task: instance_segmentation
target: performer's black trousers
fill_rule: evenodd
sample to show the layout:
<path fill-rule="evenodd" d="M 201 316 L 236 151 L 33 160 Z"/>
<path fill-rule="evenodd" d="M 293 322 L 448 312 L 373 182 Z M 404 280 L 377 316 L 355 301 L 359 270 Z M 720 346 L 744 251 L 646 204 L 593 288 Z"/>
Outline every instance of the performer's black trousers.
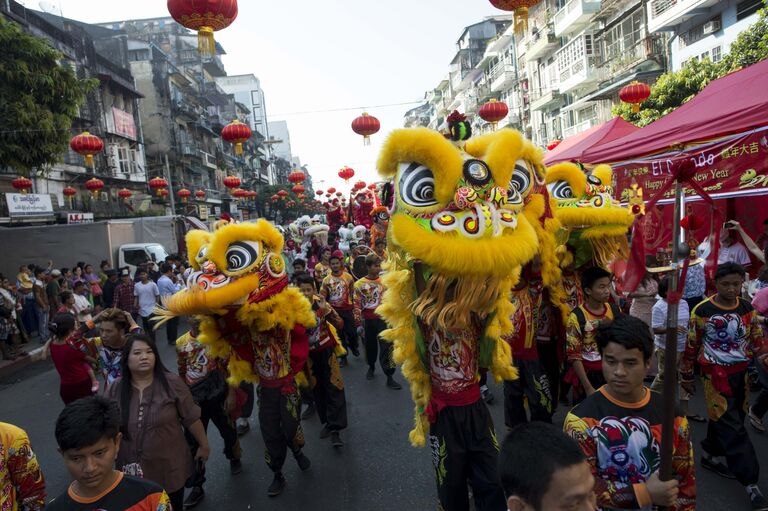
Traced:
<path fill-rule="evenodd" d="M 331 430 L 338 431 L 347 428 L 347 412 L 344 385 L 338 361 L 332 346 L 318 351 L 310 351 L 308 365 L 311 371 L 314 382 L 312 393 L 319 418 L 322 424 L 327 425 Z"/>
<path fill-rule="evenodd" d="M 439 412 L 436 422 L 430 426 L 429 440 L 437 481 L 440 509 L 446 511 L 469 511 L 468 482 L 471 486 L 476 511 L 503 511 L 507 509 L 497 470 L 497 461 L 499 448 L 490 413 L 482 399 L 470 405 L 445 408 Z"/>
<path fill-rule="evenodd" d="M 392 357 L 393 347 L 392 343 L 382 340 L 379 336 L 382 331 L 386 329 L 386 323 L 379 317 L 374 319 L 364 319 L 365 349 L 367 363 L 372 370 L 375 366 L 376 360 L 378 355 L 379 364 L 384 373 L 389 376 L 393 375 L 395 371 L 395 365 Z"/>
<path fill-rule="evenodd" d="M 701 443 L 703 450 L 712 456 L 725 456 L 728 467 L 742 485 L 757 484 L 759 477 L 759 465 L 753 445 L 748 435 L 745 425 L 746 414 L 745 409 L 748 398 L 748 391 L 746 381 L 746 370 L 729 376 L 728 380 L 732 391 L 733 396 L 726 396 L 716 391 L 710 382 L 708 376 L 703 376 L 709 418 L 706 438 Z"/>
<path fill-rule="evenodd" d="M 279 388 L 269 388 L 260 386 L 257 388 L 259 409 L 258 413 L 260 428 L 266 449 L 265 454 L 265 459 L 269 468 L 275 472 L 280 472 L 285 461 L 286 455 L 289 448 L 295 456 L 299 454 L 304 444 L 304 437 L 300 422 L 300 402 L 299 391 L 295 389 L 291 392 L 286 394 Z"/>
<path fill-rule="evenodd" d="M 554 411 L 560 396 L 560 385 L 562 365 L 558 356 L 558 344 L 556 336 L 549 341 L 545 341 L 537 340 L 537 350 L 539 357 L 539 365 L 549 381 L 553 403 L 552 410 Z"/>
<path fill-rule="evenodd" d="M 234 423 L 224 407 L 225 393 L 220 400 L 212 401 L 198 402 L 201 412 L 200 419 L 206 432 L 209 422 L 213 422 L 220 434 L 224 442 L 224 455 L 229 460 L 241 459 L 241 450 L 236 430 Z M 203 486 L 206 480 L 204 466 L 202 470 L 196 465 L 193 474 L 187 482 L 187 487 Z M 199 445 L 193 436 L 185 428 L 185 436 L 194 457 Z"/>
<path fill-rule="evenodd" d="M 344 325 L 338 332 L 343 346 L 347 349 L 353 348 L 357 349 L 359 345 L 355 323 L 354 313 L 352 309 L 336 309 L 336 311 L 343 321 Z"/>
<path fill-rule="evenodd" d="M 518 370 L 518 380 L 503 381 L 504 405 L 505 425 L 510 429 L 520 424 L 528 422 L 525 406 L 525 401 L 527 397 L 531 421 L 551 422 L 553 400 L 547 375 L 542 371 L 538 360 L 518 360 L 513 361 Z"/>

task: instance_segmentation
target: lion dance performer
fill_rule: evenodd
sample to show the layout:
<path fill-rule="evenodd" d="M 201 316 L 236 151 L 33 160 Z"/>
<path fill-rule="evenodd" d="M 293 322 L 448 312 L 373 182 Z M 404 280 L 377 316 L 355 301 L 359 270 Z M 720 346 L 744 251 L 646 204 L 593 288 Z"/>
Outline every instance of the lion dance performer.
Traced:
<path fill-rule="evenodd" d="M 516 377 L 509 345 L 500 338 L 512 332 L 510 293 L 522 265 L 532 258 L 537 250 L 537 234 L 522 211 L 523 196 L 531 185 L 531 164 L 523 156 L 537 151 L 516 132 L 507 129 L 466 141 L 469 125 L 462 127 L 453 131 L 453 142 L 437 132 L 424 128 L 398 130 L 391 134 L 383 148 L 378 164 L 379 173 L 392 180 L 384 196 L 392 215 L 389 226 L 388 263 L 383 281 L 386 289 L 382 305 L 377 310 L 391 328 L 381 334 L 395 345 L 395 360 L 402 365 L 415 403 L 415 427 L 409 435 L 413 446 L 424 446 L 428 434 L 436 476 L 440 510 L 469 510 L 468 483 L 471 487 L 477 511 L 506 509 L 503 494 L 498 482 L 496 465 L 498 445 L 489 411 L 481 398 L 479 381 L 489 368 L 499 381 Z"/>
<path fill-rule="evenodd" d="M 162 317 L 161 322 L 176 316 L 197 315 L 201 321 L 200 341 L 211 347 L 211 355 L 221 359 L 227 359 L 231 385 L 245 380 L 258 384 L 260 426 L 266 449 L 265 460 L 274 473 L 274 479 L 268 490 L 270 496 L 279 495 L 286 483 L 281 470 L 289 448 L 303 471 L 310 467 L 310 461 L 303 453 L 304 438 L 299 419 L 300 401 L 296 378 L 301 372 L 308 355 L 309 345 L 306 329 L 316 326 L 315 316 L 307 299 L 295 287 L 289 287 L 285 265 L 282 257 L 283 239 L 278 230 L 264 219 L 253 223 L 217 225 L 215 232 L 191 231 L 186 237 L 193 272 L 188 280 L 188 288 L 170 297 L 156 312 Z"/>

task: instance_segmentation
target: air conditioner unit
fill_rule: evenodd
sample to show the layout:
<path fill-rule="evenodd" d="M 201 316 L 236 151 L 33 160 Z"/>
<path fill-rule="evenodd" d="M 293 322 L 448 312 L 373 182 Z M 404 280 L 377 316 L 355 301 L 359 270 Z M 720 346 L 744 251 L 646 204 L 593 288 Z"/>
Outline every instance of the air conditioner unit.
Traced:
<path fill-rule="evenodd" d="M 721 29 L 721 24 L 720 20 L 713 20 L 708 22 L 703 25 L 703 35 L 711 34 L 715 33 Z"/>

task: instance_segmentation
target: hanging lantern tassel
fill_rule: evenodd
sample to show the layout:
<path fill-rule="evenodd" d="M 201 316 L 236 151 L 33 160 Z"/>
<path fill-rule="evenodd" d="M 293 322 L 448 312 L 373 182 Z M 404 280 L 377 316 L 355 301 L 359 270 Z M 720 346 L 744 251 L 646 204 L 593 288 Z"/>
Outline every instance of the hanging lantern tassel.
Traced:
<path fill-rule="evenodd" d="M 94 158 L 93 154 L 88 154 L 86 155 L 85 156 L 85 163 L 86 167 L 94 168 Z"/>
<path fill-rule="evenodd" d="M 633 103 L 632 106 L 632 112 L 634 113 L 638 113 L 640 110 L 640 104 L 638 103 Z"/>
<path fill-rule="evenodd" d="M 214 31 L 212 27 L 204 26 L 199 28 L 198 33 L 198 50 L 201 55 L 208 56 L 215 56 L 215 46 Z"/>
<path fill-rule="evenodd" d="M 236 143 L 235 146 L 235 154 L 238 155 L 242 155 L 243 153 L 243 144 L 241 143 Z"/>
<path fill-rule="evenodd" d="M 514 10 L 514 29 L 515 35 L 519 36 L 523 36 L 527 32 L 528 28 L 528 7 L 521 7 Z"/>

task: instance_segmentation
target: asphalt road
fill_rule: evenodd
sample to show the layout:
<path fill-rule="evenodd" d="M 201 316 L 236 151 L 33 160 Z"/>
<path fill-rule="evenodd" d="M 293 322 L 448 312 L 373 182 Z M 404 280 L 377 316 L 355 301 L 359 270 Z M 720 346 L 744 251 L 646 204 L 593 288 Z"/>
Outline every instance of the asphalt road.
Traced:
<path fill-rule="evenodd" d="M 257 421 L 251 419 L 252 431 L 242 438 L 244 471 L 236 476 L 231 476 L 220 436 L 211 424 L 209 431 L 212 453 L 207 469 L 206 498 L 197 508 L 202 511 L 264 509 L 277 510 L 343 510 L 390 511 L 400 509 L 436 509 L 436 496 L 429 451 L 425 449 L 413 449 L 408 442 L 407 435 L 412 423 L 412 406 L 407 388 L 397 391 L 386 389 L 381 372 L 372 382 L 365 379 L 365 365 L 362 359 L 351 358 L 349 366 L 342 369 L 346 384 L 350 427 L 341 434 L 346 444 L 342 449 L 334 449 L 328 441 L 317 438 L 321 427 L 316 416 L 303 424 L 307 440 L 306 453 L 313 462 L 311 470 L 301 473 L 290 455 L 284 470 L 288 484 L 282 496 L 272 499 L 265 495 L 272 476 L 263 460 L 263 449 Z M 58 376 L 50 362 L 40 362 L 29 367 L 5 381 L 0 381 L 0 421 L 16 424 L 28 432 L 44 472 L 50 498 L 66 490 L 69 480 L 57 451 L 53 434 L 55 419 L 63 406 L 58 395 Z M 697 454 L 698 510 L 749 510 L 749 502 L 743 489 L 738 483 L 699 469 Z M 493 388 L 497 401 L 490 406 L 499 435 L 504 431 L 500 389 Z M 749 430 L 760 459 L 768 463 L 768 437 Z M 159 334 L 158 338 L 167 368 L 175 367 L 175 355 Z M 705 425 L 693 423 L 694 449 L 705 433 Z M 703 415 L 704 409 L 700 390 L 691 407 Z M 761 487 L 768 494 L 768 468 L 761 473 Z M 564 416 L 565 407 L 561 406 L 555 418 L 560 424 Z"/>

